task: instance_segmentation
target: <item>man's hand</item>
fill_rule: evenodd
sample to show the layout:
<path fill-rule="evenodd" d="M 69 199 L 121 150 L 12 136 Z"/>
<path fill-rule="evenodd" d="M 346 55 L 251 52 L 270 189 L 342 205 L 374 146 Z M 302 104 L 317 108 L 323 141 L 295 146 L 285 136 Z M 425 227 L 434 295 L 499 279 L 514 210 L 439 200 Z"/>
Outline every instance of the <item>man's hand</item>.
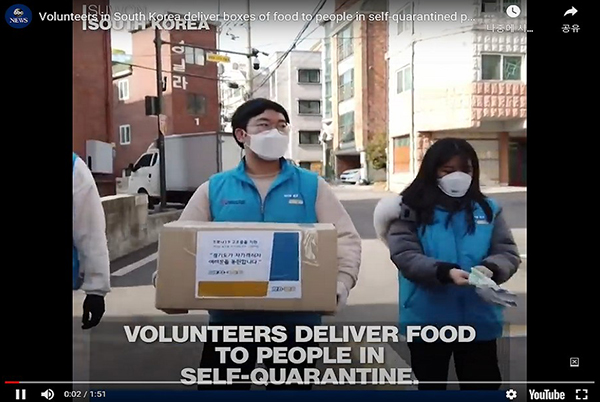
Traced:
<path fill-rule="evenodd" d="M 338 312 L 342 310 L 345 306 L 349 295 L 349 291 L 346 286 L 343 282 L 337 282 L 337 307 L 336 311 Z"/>
<path fill-rule="evenodd" d="M 103 296 L 96 295 L 92 295 L 88 294 L 85 299 L 83 305 L 82 329 L 86 330 L 96 326 L 99 324 L 105 312 L 105 302 Z"/>
<path fill-rule="evenodd" d="M 469 284 L 469 273 L 461 269 L 453 268 L 449 270 L 449 276 L 452 281 L 455 285 L 464 286 Z"/>

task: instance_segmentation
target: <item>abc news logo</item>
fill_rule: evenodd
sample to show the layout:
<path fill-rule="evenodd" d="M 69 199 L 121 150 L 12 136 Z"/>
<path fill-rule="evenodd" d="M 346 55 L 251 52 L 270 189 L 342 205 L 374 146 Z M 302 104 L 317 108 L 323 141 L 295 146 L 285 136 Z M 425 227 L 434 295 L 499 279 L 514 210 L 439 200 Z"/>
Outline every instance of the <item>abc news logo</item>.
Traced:
<path fill-rule="evenodd" d="M 296 286 L 272 286 L 271 289 L 272 292 L 293 292 L 296 290 Z"/>
<path fill-rule="evenodd" d="M 9 19 L 11 23 L 18 23 L 25 24 L 29 22 L 29 20 L 27 17 L 23 17 L 24 13 L 23 9 L 17 8 L 12 12 L 14 17 L 10 17 Z"/>

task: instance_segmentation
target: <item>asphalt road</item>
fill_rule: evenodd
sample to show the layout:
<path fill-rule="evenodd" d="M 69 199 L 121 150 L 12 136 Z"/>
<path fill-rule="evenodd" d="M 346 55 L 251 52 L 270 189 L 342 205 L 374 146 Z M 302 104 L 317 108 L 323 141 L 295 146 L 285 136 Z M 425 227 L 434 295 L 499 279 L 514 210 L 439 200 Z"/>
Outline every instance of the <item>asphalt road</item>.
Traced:
<path fill-rule="evenodd" d="M 352 186 L 348 188 L 340 187 L 335 190 L 350 215 L 363 241 L 363 258 L 360 278 L 357 286 L 352 292 L 346 308 L 339 314 L 327 321 L 332 323 L 365 324 L 375 325 L 379 324 L 396 325 L 398 312 L 397 300 L 398 294 L 396 272 L 382 243 L 377 240 L 372 223 L 373 209 L 380 198 L 388 193 L 378 192 L 368 188 Z M 156 244 L 113 262 L 111 266 L 113 291 L 107 300 L 107 312 L 103 322 L 103 330 L 98 329 L 92 339 L 94 346 L 90 355 L 94 357 L 117 356 L 115 348 L 122 350 L 122 369 L 130 373 L 136 370 L 135 366 L 130 366 L 128 362 L 152 360 L 142 349 L 131 349 L 122 344 L 122 325 L 133 320 L 142 323 L 151 320 L 182 324 L 182 320 L 204 321 L 206 317 L 204 312 L 185 318 L 181 316 L 166 316 L 153 308 L 153 289 L 151 285 L 151 277 L 156 268 Z M 511 335 L 499 341 L 499 358 L 503 378 L 513 381 L 526 381 L 526 312 L 527 308 L 526 289 L 527 260 L 525 258 L 518 274 L 506 284 L 507 288 L 519 295 L 519 307 L 507 310 L 506 319 L 511 326 Z M 526 255 L 526 192 L 493 194 L 494 198 L 503 206 L 505 218 L 512 229 L 521 253 Z M 194 364 L 198 350 L 193 353 L 182 346 L 177 352 L 180 358 L 172 359 L 173 350 L 164 360 L 165 370 L 171 360 L 175 366 L 168 372 L 176 372 L 176 366 L 186 359 L 191 359 L 189 364 Z M 399 361 L 410 362 L 410 356 L 404 343 L 388 345 L 398 357 Z M 74 298 L 74 315 L 76 320 L 79 314 L 82 296 L 77 294 Z M 449 381 L 457 381 L 454 371 L 451 367 Z M 512 385 L 519 391 L 520 396 L 525 394 L 524 387 Z M 456 385 L 450 385 L 448 389 L 457 389 Z M 109 373 L 114 378 L 115 373 Z"/>
<path fill-rule="evenodd" d="M 350 215 L 360 235 L 363 240 L 375 240 L 376 236 L 372 221 L 374 207 L 381 197 L 381 193 L 367 194 L 368 190 L 360 187 L 352 186 L 348 188 L 342 187 L 337 191 L 346 209 Z M 493 194 L 493 198 L 502 206 L 505 219 L 515 235 L 521 254 L 526 254 L 525 232 L 527 227 L 526 192 L 505 193 Z M 111 276 L 112 287 L 123 287 L 142 286 L 151 284 L 151 277 L 156 268 L 156 261 L 155 259 L 122 276 Z M 111 273 L 115 273 L 122 269 L 149 257 L 157 252 L 157 244 L 154 244 L 112 262 L 111 267 Z M 525 261 L 521 268 L 527 267 Z"/>

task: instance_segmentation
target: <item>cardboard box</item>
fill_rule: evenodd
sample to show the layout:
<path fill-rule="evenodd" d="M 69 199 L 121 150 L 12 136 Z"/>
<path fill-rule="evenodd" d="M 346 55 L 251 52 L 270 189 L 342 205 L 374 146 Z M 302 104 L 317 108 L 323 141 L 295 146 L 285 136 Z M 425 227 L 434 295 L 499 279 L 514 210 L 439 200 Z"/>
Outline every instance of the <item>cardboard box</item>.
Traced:
<path fill-rule="evenodd" d="M 165 224 L 160 234 L 158 254 L 158 270 L 155 305 L 157 309 L 287 311 L 333 313 L 336 308 L 336 290 L 338 267 L 337 244 L 337 232 L 333 224 L 294 224 L 227 222 L 184 222 L 178 221 Z"/>

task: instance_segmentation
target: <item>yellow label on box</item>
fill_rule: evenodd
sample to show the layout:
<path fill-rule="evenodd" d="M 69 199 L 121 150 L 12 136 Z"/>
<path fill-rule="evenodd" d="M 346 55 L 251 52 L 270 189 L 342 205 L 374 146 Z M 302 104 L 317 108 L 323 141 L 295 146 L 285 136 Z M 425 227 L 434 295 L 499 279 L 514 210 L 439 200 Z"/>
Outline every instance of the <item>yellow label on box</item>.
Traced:
<path fill-rule="evenodd" d="M 269 282 L 198 282 L 197 291 L 197 297 L 266 297 L 268 293 Z"/>

